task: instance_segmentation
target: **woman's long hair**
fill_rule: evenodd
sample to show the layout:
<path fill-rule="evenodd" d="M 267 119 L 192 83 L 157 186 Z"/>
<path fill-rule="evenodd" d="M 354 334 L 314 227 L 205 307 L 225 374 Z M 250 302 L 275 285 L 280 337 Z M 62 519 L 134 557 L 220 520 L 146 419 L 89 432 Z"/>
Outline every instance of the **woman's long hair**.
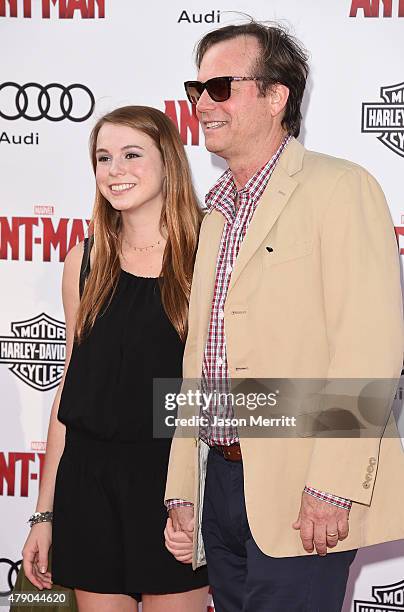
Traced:
<path fill-rule="evenodd" d="M 164 253 L 160 280 L 162 301 L 166 314 L 182 340 L 185 341 L 187 331 L 188 303 L 199 230 L 202 214 L 193 188 L 190 169 L 184 148 L 177 130 L 171 120 L 159 110 L 144 106 L 126 106 L 108 113 L 99 120 L 92 131 L 90 138 L 90 151 L 94 173 L 97 165 L 96 146 L 98 134 L 102 126 L 107 123 L 128 126 L 142 132 L 151 138 L 161 153 L 166 173 L 166 192 L 160 220 L 160 232 L 164 224 L 168 235 Z M 121 247 L 121 213 L 114 209 L 96 186 L 95 201 L 90 228 L 94 238 L 94 251 L 90 274 L 87 280 L 78 311 L 75 332 L 76 341 L 80 342 L 85 334 L 92 328 L 96 319 L 107 299 L 111 299 L 116 287 L 121 269 L 119 254 Z"/>

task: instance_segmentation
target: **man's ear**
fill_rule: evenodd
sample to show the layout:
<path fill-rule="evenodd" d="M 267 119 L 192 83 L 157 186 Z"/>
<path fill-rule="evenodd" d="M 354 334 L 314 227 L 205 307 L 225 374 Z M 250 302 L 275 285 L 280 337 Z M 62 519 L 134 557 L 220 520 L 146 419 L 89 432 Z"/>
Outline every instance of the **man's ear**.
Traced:
<path fill-rule="evenodd" d="M 267 95 L 269 99 L 270 107 L 270 111 L 273 118 L 278 115 L 284 111 L 289 95 L 289 88 L 281 83 L 277 83 L 272 85 Z"/>

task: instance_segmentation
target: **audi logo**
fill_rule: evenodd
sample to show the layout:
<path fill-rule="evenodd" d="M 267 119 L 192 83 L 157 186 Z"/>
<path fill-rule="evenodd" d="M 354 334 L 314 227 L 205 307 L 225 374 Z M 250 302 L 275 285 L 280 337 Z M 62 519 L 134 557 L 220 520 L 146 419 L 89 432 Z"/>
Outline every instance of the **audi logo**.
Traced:
<path fill-rule="evenodd" d="M 0 575 L 1 573 L 0 582 L 0 596 L 6 596 L 11 594 L 13 590 L 16 580 L 17 576 L 22 560 L 15 562 L 7 558 L 0 558 Z"/>
<path fill-rule="evenodd" d="M 84 122 L 92 115 L 95 104 L 94 95 L 88 87 L 82 84 L 74 84 L 66 86 L 57 83 L 53 83 L 43 86 L 37 83 L 32 82 L 22 85 L 12 82 L 0 83 L 0 117 L 7 120 L 16 120 L 22 118 L 32 121 L 37 121 L 41 119 L 46 119 L 56 122 L 65 119 L 75 122 Z M 80 107 L 80 111 L 73 111 L 73 107 Z"/>

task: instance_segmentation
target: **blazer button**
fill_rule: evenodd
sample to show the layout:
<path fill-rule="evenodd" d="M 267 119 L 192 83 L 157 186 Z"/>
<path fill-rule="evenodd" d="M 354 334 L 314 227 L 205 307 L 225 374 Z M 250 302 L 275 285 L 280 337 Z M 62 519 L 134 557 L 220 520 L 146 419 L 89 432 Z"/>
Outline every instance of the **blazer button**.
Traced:
<path fill-rule="evenodd" d="M 365 483 L 364 481 L 362 487 L 366 489 L 370 488 L 370 484 L 367 480 Z"/>
<path fill-rule="evenodd" d="M 368 465 L 367 470 L 368 473 L 370 473 L 374 471 L 374 469 L 373 465 Z"/>
<path fill-rule="evenodd" d="M 371 465 L 375 465 L 377 462 L 376 458 L 372 457 L 369 458 L 369 462 Z"/>

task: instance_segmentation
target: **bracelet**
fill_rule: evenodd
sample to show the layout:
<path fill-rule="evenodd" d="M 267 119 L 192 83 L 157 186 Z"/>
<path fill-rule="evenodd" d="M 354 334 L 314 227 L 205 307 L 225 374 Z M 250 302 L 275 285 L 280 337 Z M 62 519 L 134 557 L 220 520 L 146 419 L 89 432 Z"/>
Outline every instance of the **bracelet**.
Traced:
<path fill-rule="evenodd" d="M 35 524 L 43 522 L 52 522 L 53 518 L 53 512 L 51 511 L 48 511 L 44 512 L 36 512 L 28 519 L 28 523 L 29 523 L 31 528 L 34 524 Z"/>

